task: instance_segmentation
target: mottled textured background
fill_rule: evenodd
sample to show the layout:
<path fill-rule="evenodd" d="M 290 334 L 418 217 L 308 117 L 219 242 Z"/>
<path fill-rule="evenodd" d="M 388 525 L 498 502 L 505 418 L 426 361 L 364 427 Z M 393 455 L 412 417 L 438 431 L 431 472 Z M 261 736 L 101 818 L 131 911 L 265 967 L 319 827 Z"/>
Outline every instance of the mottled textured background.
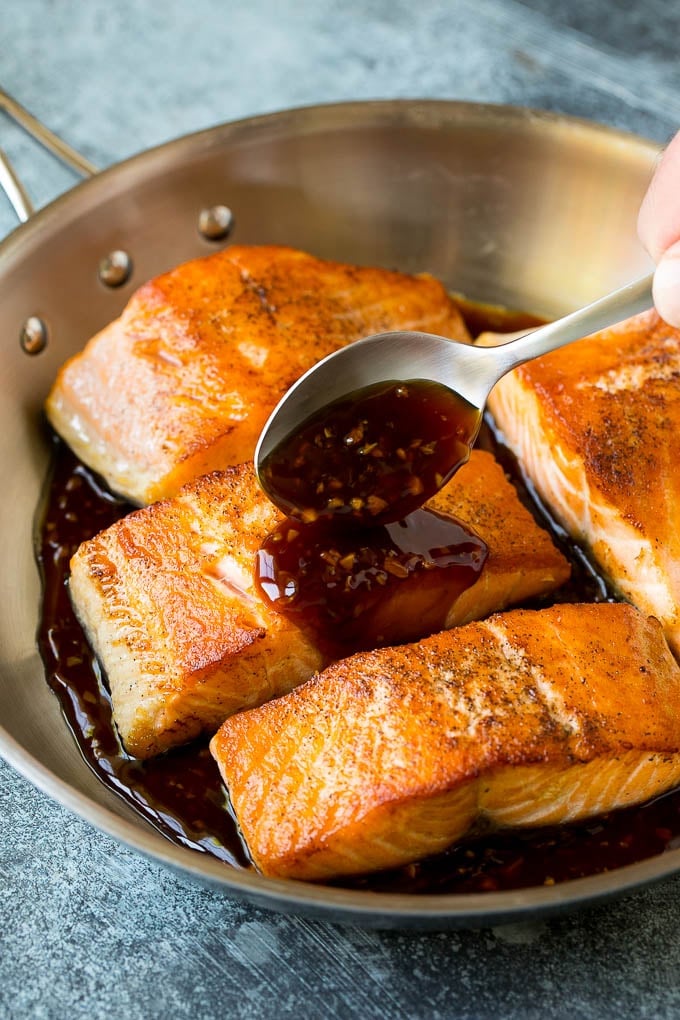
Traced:
<path fill-rule="evenodd" d="M 192 885 L 115 843 L 58 807 L 0 762 L 0 1018 L 103 1017 L 461 1017 L 668 1018 L 680 1015 L 680 951 L 674 929 L 680 909 L 680 879 L 668 881 L 615 903 L 562 919 L 468 932 L 421 935 L 345 929 L 257 910 Z M 596 119 L 664 141 L 680 123 L 680 7 L 664 0 L 577 0 L 559 5 L 552 0 L 348 0 L 251 0 L 246 4 L 205 0 L 188 2 L 3 0 L 0 9 L 0 84 L 100 167 L 180 134 L 233 118 L 299 104 L 371 97 L 423 96 L 528 104 Z M 73 184 L 73 178 L 6 121 L 0 121 L 0 143 L 10 154 L 39 205 Z M 10 207 L 0 196 L 0 236 L 15 226 Z"/>

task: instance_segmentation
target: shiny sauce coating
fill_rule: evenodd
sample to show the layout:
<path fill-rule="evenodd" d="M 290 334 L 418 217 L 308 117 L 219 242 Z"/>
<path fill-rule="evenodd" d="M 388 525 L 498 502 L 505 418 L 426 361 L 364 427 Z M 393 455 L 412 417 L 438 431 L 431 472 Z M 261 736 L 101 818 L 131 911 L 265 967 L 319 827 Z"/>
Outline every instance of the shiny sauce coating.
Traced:
<path fill-rule="evenodd" d="M 469 457 L 470 443 L 479 429 L 479 412 L 446 387 L 426 380 L 390 381 L 359 389 L 319 410 L 268 455 L 260 471 L 267 493 L 288 516 L 266 539 L 256 557 L 255 580 L 264 598 L 278 612 L 294 617 L 301 625 L 310 628 L 336 659 L 355 651 L 413 639 L 444 627 L 449 604 L 476 581 L 488 554 L 487 546 L 467 525 L 422 506 Z M 418 620 L 412 633 L 404 632 L 403 621 Z"/>
<path fill-rule="evenodd" d="M 242 843 L 215 763 L 204 740 L 144 762 L 132 758 L 124 751 L 114 725 L 108 688 L 70 605 L 67 588 L 69 559 L 79 544 L 134 509 L 111 496 L 99 479 L 81 464 L 60 441 L 55 440 L 52 470 L 38 524 L 35 549 L 43 581 L 42 611 L 38 639 L 47 678 L 85 761 L 104 784 L 123 798 L 144 818 L 174 843 L 215 856 L 234 868 L 250 868 L 248 851 Z M 445 853 L 402 868 L 332 883 L 344 887 L 403 893 L 465 893 L 553 884 L 614 869 L 680 846 L 680 791 L 674 791 L 654 801 L 576 824 L 532 830 L 492 833 L 465 840 Z M 572 564 L 572 580 L 548 599 L 535 600 L 526 605 L 536 609 L 556 601 L 602 601 L 614 597 L 577 548 L 567 541 L 559 529 L 551 528 L 555 540 Z M 544 527 L 550 524 L 522 479 L 514 459 L 485 425 L 477 445 L 493 452 L 517 487 L 520 497 Z"/>
<path fill-rule="evenodd" d="M 43 577 L 44 602 L 38 640 L 48 682 L 60 701 L 62 711 L 86 762 L 105 785 L 123 797 L 137 812 L 173 842 L 216 857 L 237 868 L 249 867 L 249 855 L 241 840 L 216 765 L 204 740 L 145 762 L 132 758 L 124 751 L 114 725 L 107 686 L 71 607 L 67 585 L 69 560 L 78 545 L 134 508 L 110 496 L 100 483 L 59 441 L 55 442 L 52 474 L 37 538 L 37 554 Z M 336 884 L 348 887 L 412 893 L 458 893 L 517 888 L 553 883 L 610 870 L 680 846 L 680 790 L 643 805 L 578 824 L 518 832 L 501 832 L 466 840 L 445 853 L 410 866 L 359 878 L 344 878 Z M 555 596 L 562 601 L 599 601 L 608 597 L 604 583 L 557 533 L 556 539 L 573 562 L 573 579 Z M 513 458 L 485 432 L 482 445 L 492 449 L 507 470 L 513 468 Z M 531 503 L 530 495 L 516 473 L 514 480 L 526 502 Z M 549 603 L 543 600 L 530 604 L 535 608 Z"/>
<path fill-rule="evenodd" d="M 320 642 L 336 644 L 335 658 L 355 651 L 418 638 L 422 634 L 443 629 L 447 612 L 453 601 L 477 580 L 489 552 L 485 543 L 466 524 L 427 508 L 418 508 L 403 520 L 371 528 L 344 524 L 321 518 L 306 525 L 287 518 L 266 539 L 256 556 L 255 578 L 262 595 L 277 611 L 295 618 L 302 625 L 311 627 Z M 410 619 L 416 621 L 412 635 L 403 629 Z"/>
<path fill-rule="evenodd" d="M 467 459 L 480 423 L 480 411 L 442 384 L 427 380 L 395 380 L 362 388 L 322 408 L 276 446 L 261 464 L 260 475 L 266 492 L 283 513 L 304 523 L 330 518 L 367 525 L 384 524 L 404 519 L 436 493 Z"/>

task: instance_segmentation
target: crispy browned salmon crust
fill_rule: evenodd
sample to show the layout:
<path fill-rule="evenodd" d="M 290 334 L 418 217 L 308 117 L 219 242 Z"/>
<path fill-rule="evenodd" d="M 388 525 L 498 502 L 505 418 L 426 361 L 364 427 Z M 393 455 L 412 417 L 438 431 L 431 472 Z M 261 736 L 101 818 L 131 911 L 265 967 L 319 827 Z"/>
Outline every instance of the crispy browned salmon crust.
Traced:
<path fill-rule="evenodd" d="M 589 549 L 595 561 L 619 591 L 645 613 L 652 613 L 662 622 L 671 647 L 680 655 L 680 330 L 668 326 L 653 310 L 522 367 L 500 381 L 491 395 L 490 406 L 496 420 L 546 506 L 571 535 Z"/>
<path fill-rule="evenodd" d="M 302 373 L 327 354 L 365 335 L 393 329 L 416 329 L 468 341 L 469 337 L 460 313 L 442 285 L 435 278 L 325 261 L 287 247 L 232 246 L 221 252 L 182 265 L 140 287 L 122 314 L 61 369 L 46 404 L 49 421 L 82 460 L 102 475 L 113 490 L 142 505 L 175 493 L 185 482 L 204 473 L 252 459 L 258 434 L 279 398 Z"/>
<path fill-rule="evenodd" d="M 481 820 L 496 827 L 533 826 L 571 821 L 649 799 L 680 782 L 680 670 L 667 646 L 660 625 L 626 604 L 561 605 L 540 611 L 517 610 L 430 637 L 418 643 L 359 654 L 336 663 L 289 695 L 228 719 L 210 743 L 255 865 L 266 875 L 316 880 L 399 865 L 445 850 Z"/>
<path fill-rule="evenodd" d="M 261 492 L 250 464 L 205 476 L 186 486 L 177 496 L 135 512 L 80 546 L 71 562 L 71 596 L 77 614 L 109 677 L 116 723 L 129 753 L 146 758 L 205 732 L 213 733 L 227 716 L 290 690 L 329 662 L 312 635 L 267 606 L 253 580 L 255 553 L 268 533 L 282 520 L 280 514 Z M 453 626 L 553 589 L 567 578 L 570 568 L 549 537 L 535 523 L 491 455 L 474 451 L 471 460 L 429 504 L 438 511 L 470 522 L 490 550 L 479 580 L 449 604 L 445 626 Z M 412 578 L 397 621 L 402 641 L 422 636 L 423 597 L 417 577 Z M 451 598 L 442 580 L 441 599 Z M 429 577 L 427 599 L 434 595 Z"/>

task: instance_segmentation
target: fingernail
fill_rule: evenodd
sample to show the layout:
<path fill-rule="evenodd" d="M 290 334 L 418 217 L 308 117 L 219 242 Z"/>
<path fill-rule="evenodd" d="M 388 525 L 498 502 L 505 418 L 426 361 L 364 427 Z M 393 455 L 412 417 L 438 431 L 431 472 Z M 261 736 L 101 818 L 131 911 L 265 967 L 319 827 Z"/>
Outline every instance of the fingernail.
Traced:
<path fill-rule="evenodd" d="M 654 276 L 653 293 L 655 305 L 660 316 L 668 323 L 673 326 L 680 327 L 680 242 L 676 242 L 664 254 L 658 264 Z"/>

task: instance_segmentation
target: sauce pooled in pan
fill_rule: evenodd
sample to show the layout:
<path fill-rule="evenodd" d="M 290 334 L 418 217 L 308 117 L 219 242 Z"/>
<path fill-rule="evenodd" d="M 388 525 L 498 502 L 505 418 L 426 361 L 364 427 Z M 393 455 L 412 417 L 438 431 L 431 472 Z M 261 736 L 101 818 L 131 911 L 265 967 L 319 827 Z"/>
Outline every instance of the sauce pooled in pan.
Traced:
<path fill-rule="evenodd" d="M 110 702 L 105 682 L 70 605 L 67 586 L 69 559 L 79 544 L 134 509 L 111 496 L 94 475 L 79 462 L 61 442 L 55 441 L 52 475 L 40 518 L 36 552 L 43 578 L 43 609 L 38 638 L 48 682 L 54 691 L 83 756 L 98 778 L 132 805 L 148 821 L 174 843 L 215 856 L 237 869 L 249 866 L 248 852 L 240 839 L 216 765 L 203 741 L 144 762 L 129 757 L 121 746 L 112 719 Z M 469 840 L 436 857 L 392 871 L 341 880 L 337 885 L 388 892 L 423 893 L 462 893 L 550 884 L 614 869 L 680 846 L 680 791 L 672 792 L 650 803 L 577 824 L 523 832 L 495 833 Z M 610 597 L 603 582 L 583 560 L 582 554 L 553 529 L 553 537 L 573 563 L 573 578 L 551 601 L 600 601 Z M 485 426 L 477 444 L 490 449 L 512 477 L 523 499 L 546 526 L 511 457 Z"/>

